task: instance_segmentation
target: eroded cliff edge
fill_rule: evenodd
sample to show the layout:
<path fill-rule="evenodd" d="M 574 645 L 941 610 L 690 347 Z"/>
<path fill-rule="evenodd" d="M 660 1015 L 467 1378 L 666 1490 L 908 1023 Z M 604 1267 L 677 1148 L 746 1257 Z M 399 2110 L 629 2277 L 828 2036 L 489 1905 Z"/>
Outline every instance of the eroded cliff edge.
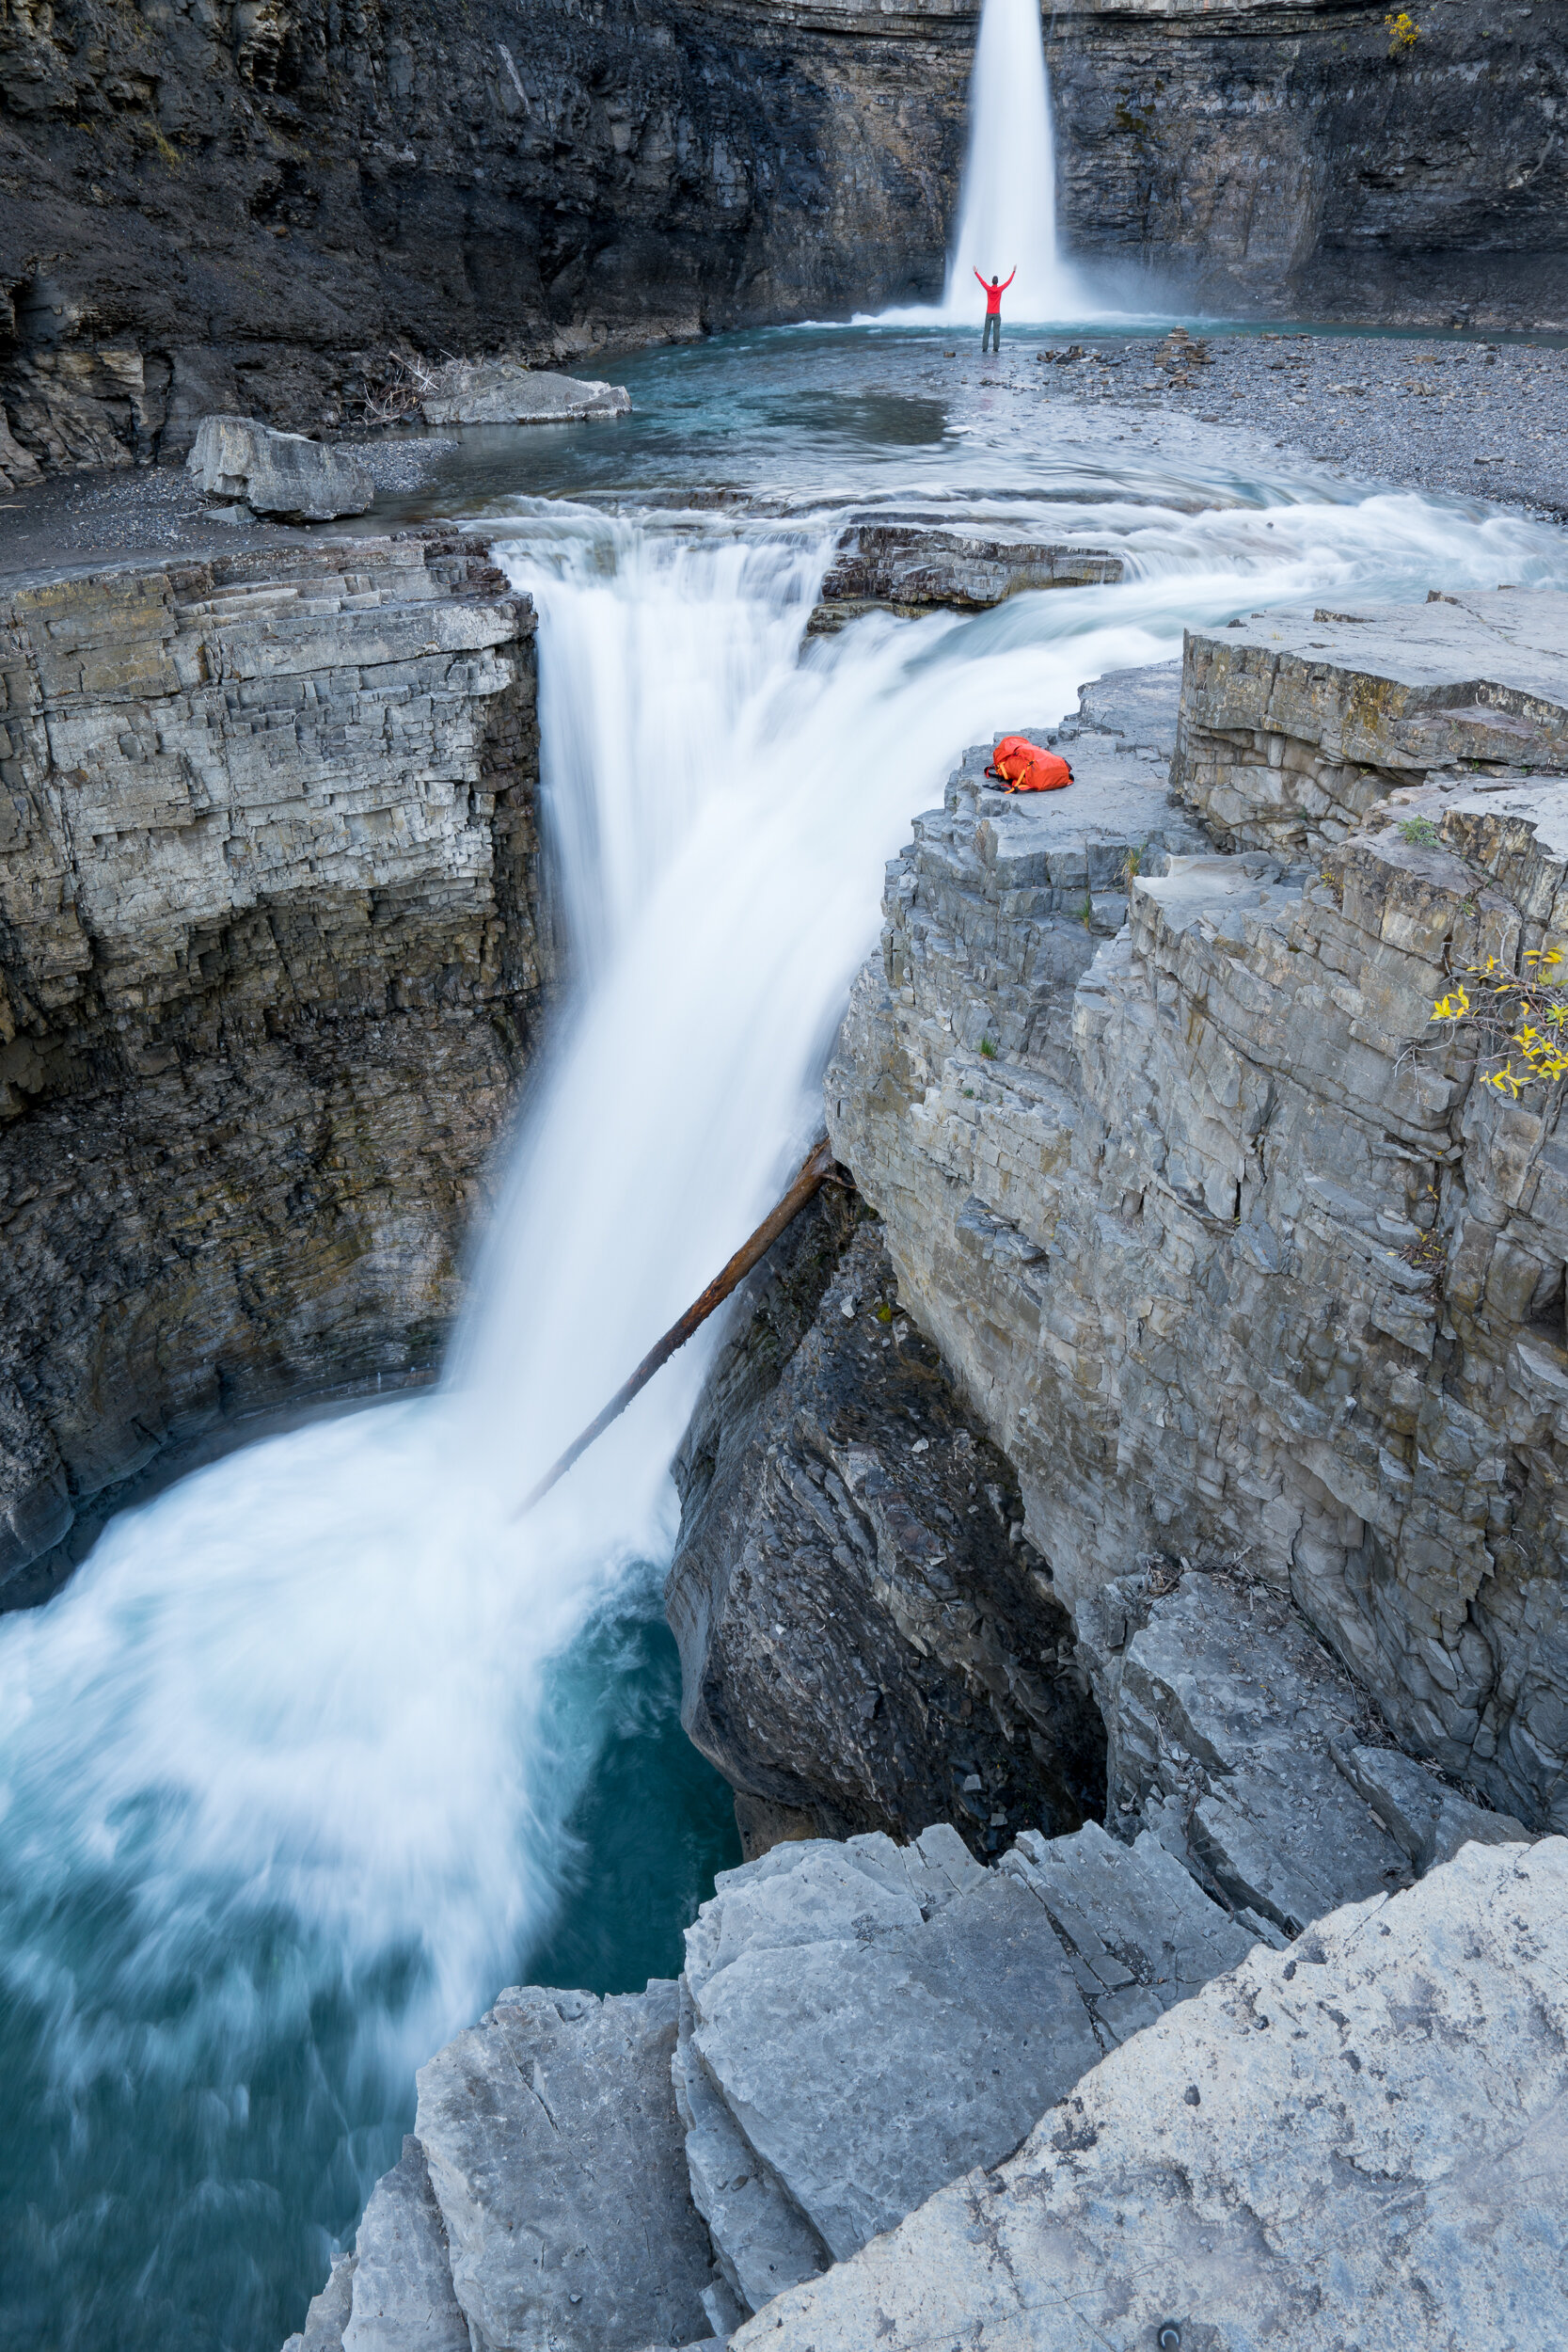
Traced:
<path fill-rule="evenodd" d="M 1326 1641 L 1403 1744 L 1537 1827 L 1563 1820 L 1565 1787 L 1562 1470 L 1568 1213 L 1554 1103 L 1498 1096 L 1470 1051 L 1427 1026 L 1456 969 L 1494 954 L 1507 969 L 1568 929 L 1568 843 L 1562 826 L 1568 599 L 1505 590 L 1408 611 L 1272 614 L 1187 644 L 1175 780 L 1186 803 L 1237 849 L 1132 872 L 1142 837 L 1124 834 L 1125 928 L 1063 967 L 1062 942 L 1093 922 L 1096 877 L 1052 831 L 1082 824 L 1084 807 L 1010 807 L 962 773 L 890 871 L 882 956 L 861 975 L 826 1091 L 833 1145 L 882 1217 L 902 1295 L 1020 1475 L 1028 1528 L 1073 1616 L 1112 1720 L 1129 1628 L 1125 1581 L 1143 1563 L 1236 1563 Z M 1164 1819 L 1185 1767 L 1157 1751 L 1118 1782 L 1129 1820 Z"/>
<path fill-rule="evenodd" d="M 475 542 L 420 533 L 11 582 L 0 599 L 0 1598 L 37 1595 L 80 1552 L 121 1481 L 233 1414 L 428 1375 L 458 1300 L 458 1254 L 487 1157 L 528 1050 L 546 976 L 533 810 L 537 768 L 532 612 Z"/>

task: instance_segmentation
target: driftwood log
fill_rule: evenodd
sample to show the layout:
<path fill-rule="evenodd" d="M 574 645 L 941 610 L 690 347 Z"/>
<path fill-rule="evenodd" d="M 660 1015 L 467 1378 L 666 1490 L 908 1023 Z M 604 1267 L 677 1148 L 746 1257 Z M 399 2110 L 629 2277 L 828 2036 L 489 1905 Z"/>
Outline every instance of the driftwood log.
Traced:
<path fill-rule="evenodd" d="M 555 1486 L 580 1456 L 615 1420 L 667 1360 L 725 1300 L 834 1172 L 836 1163 L 825 1137 L 814 1148 L 781 1200 L 674 1325 L 667 1330 L 601 1411 L 571 1443 L 517 1507 L 515 1518 L 525 1516 Z"/>

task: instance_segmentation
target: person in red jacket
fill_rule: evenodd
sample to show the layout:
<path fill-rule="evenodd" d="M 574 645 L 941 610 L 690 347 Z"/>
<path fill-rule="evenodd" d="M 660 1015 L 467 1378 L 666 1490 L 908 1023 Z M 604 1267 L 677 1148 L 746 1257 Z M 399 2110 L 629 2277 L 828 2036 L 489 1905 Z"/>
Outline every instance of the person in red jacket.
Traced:
<path fill-rule="evenodd" d="M 1003 294 L 1011 284 L 1016 275 L 1016 264 L 1006 281 L 999 281 L 994 275 L 989 285 L 977 269 L 974 272 L 986 295 L 987 310 L 982 347 L 982 356 L 993 348 L 1000 353 L 1001 303 Z"/>

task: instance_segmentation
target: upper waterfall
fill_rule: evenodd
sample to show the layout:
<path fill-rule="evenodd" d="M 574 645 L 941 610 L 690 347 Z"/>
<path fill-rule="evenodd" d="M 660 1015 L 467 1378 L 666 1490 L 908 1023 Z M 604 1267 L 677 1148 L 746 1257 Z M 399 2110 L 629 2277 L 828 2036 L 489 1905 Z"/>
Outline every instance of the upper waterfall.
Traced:
<path fill-rule="evenodd" d="M 1031 324 L 1082 317 L 1091 303 L 1079 272 L 1061 259 L 1057 245 L 1054 147 L 1050 88 L 1037 0 L 984 0 L 971 81 L 969 143 L 961 186 L 958 229 L 944 289 L 943 316 L 954 321 L 974 319 L 979 296 L 972 273 L 1005 278 L 1016 267 L 1017 274 L 1004 314 Z"/>

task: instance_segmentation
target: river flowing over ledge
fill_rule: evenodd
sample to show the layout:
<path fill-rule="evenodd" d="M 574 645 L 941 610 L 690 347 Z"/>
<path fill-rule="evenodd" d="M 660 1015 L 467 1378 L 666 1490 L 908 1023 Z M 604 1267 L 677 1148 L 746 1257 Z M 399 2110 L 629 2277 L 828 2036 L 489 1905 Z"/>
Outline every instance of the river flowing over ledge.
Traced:
<path fill-rule="evenodd" d="M 1498 2110 L 1535 2131 L 1559 2080 L 1476 2023 L 1542 2010 L 1520 1933 L 1550 1914 L 1544 1183 L 1491 1225 L 1473 1086 L 1418 1098 L 1435 1195 L 1397 1193 L 1413 1161 L 1359 1149 L 1362 1054 L 1420 1030 L 1419 907 L 1544 925 L 1550 832 L 1479 831 L 1478 806 L 1524 826 L 1557 755 L 1551 632 L 1563 559 L 1544 525 L 1468 504 L 1358 487 L 1187 420 L 1027 394 L 1017 349 L 970 398 L 911 336 L 768 338 L 643 362 L 664 406 L 459 452 L 366 535 L 16 586 L 20 735 L 40 813 L 27 821 L 29 939 L 79 942 L 24 990 L 8 1150 L 146 1079 L 172 1142 L 149 1196 L 172 1234 L 229 1129 L 194 1116 L 256 1025 L 271 1090 L 251 1150 L 262 1206 L 329 1079 L 365 1115 L 323 1132 L 321 1175 L 287 1196 L 266 1297 L 229 1326 L 238 1220 L 198 1219 L 156 1368 L 217 1414 L 264 1384 L 251 1335 L 321 1335 L 292 1393 L 420 1371 L 457 1291 L 448 1202 L 480 1192 L 467 1302 L 435 1391 L 248 1446 L 116 1519 L 48 1606 L 0 1623 L 0 1820 L 27 2311 L 83 2344 L 392 2343 L 398 2328 L 634 2352 L 676 2331 L 766 2330 L 1042 2119 L 1080 2154 L 1094 2077 L 1173 2032 L 1206 2105 L 1225 2005 L 1309 1963 L 1353 2019 L 1345 1907 L 1482 1955 L 1449 1974 Z M 846 1181 L 545 1504 L 516 1504 L 780 1190 L 829 1107 Z M 88 1511 L 182 1425 L 153 1398 L 52 1490 Z M 1057 737 L 1078 780 L 1026 807 L 990 792 L 999 727 Z M 1468 2166 L 1465 2109 L 1437 2103 L 1408 2003 L 1384 2074 Z M 93 597 L 148 622 L 129 668 L 79 642 Z M 674 1688 L 740 1800 L 741 1867 L 721 1789 L 674 1731 Z M 91 1427 L 91 1349 L 35 1424 Z M 103 1184 L 57 1184 L 23 1208 L 67 1234 Z M 1247 1142 L 1311 1097 L 1253 1204 Z M 405 914 L 422 943 L 405 1007 L 382 948 Z M 1469 1304 L 1471 1223 L 1514 1252 Z M 26 1058 L 80 1014 L 93 1058 Z M 106 1291 L 92 1349 L 111 1351 L 135 1294 Z M 510 1160 L 489 1181 L 482 1153 L 514 1089 Z M 406 1048 L 406 1089 L 376 1091 L 387 1030 Z M 387 539 L 454 505 L 477 527 Z M 1331 2166 L 1371 2110 L 1341 2102 Z M 1208 2147 L 1216 2181 L 1237 2179 L 1234 2141 Z"/>

